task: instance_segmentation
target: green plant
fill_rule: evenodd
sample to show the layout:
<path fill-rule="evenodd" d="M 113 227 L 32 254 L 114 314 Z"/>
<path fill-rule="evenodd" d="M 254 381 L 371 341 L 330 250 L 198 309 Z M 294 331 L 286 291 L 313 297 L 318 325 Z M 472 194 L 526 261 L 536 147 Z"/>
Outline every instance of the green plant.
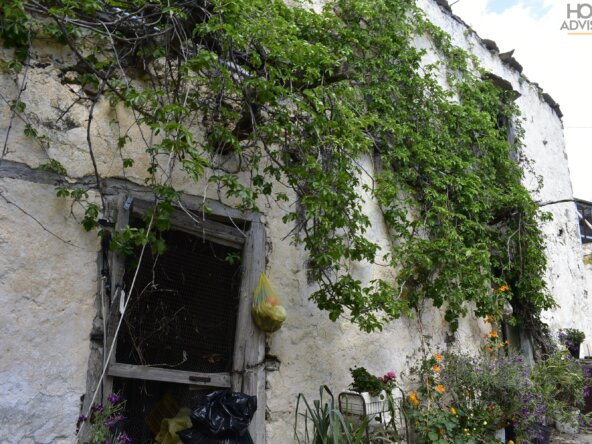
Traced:
<path fill-rule="evenodd" d="M 125 418 L 123 414 L 125 409 L 125 401 L 119 394 L 111 393 L 106 404 L 99 403 L 92 406 L 90 412 L 90 418 L 83 415 L 79 416 L 77 426 L 82 428 L 81 435 L 87 437 L 80 440 L 85 444 L 103 444 L 107 443 L 120 444 L 130 444 L 134 441 L 125 433 L 118 430 Z"/>
<path fill-rule="evenodd" d="M 580 330 L 572 328 L 564 328 L 559 331 L 559 339 L 561 343 L 569 347 L 573 347 L 578 345 L 582 343 L 585 339 L 585 334 Z"/>
<path fill-rule="evenodd" d="M 495 408 L 499 414 L 499 421 L 496 426 L 503 427 L 509 425 L 513 425 L 518 436 L 524 438 L 529 436 L 533 428 L 544 424 L 548 408 L 543 397 L 538 394 L 530 380 L 531 369 L 525 361 L 523 357 L 510 351 L 506 356 L 505 352 L 495 354 L 482 355 L 478 369 L 480 374 L 480 398 L 487 403 L 489 408 Z"/>
<path fill-rule="evenodd" d="M 333 395 L 327 386 L 321 386 L 319 390 L 319 399 L 313 401 L 311 405 L 303 394 L 298 395 L 296 406 L 296 416 L 294 426 L 294 438 L 298 443 L 309 444 L 358 444 L 369 443 L 365 436 L 366 429 L 369 419 L 364 417 L 357 426 L 347 421 L 336 406 Z M 303 420 L 303 429 L 299 428 L 299 418 Z M 328 401 L 323 400 L 324 395 L 328 395 Z M 386 439 L 379 442 L 388 442 Z M 301 412 L 301 406 L 305 409 Z"/>
<path fill-rule="evenodd" d="M 506 347 L 490 348 L 491 335 L 487 335 L 487 341 L 480 354 L 474 356 L 461 352 L 449 350 L 441 354 L 426 354 L 412 369 L 411 374 L 418 389 L 407 397 L 407 410 L 412 423 L 420 437 L 428 442 L 464 442 L 483 443 L 494 442 L 493 436 L 495 430 L 513 425 L 520 439 L 530 437 L 534 428 L 544 424 L 548 408 L 543 397 L 535 388 L 530 380 L 530 369 L 522 357 L 507 351 Z"/>
<path fill-rule="evenodd" d="M 427 299 L 442 309 L 453 330 L 468 310 L 499 317 L 505 303 L 511 301 L 516 318 L 543 346 L 545 333 L 539 314 L 554 305 L 543 280 L 546 264 L 540 221 L 546 218 L 523 185 L 524 171 L 530 167 L 522 152 L 519 110 L 512 101 L 512 93 L 496 87 L 473 57 L 451 43 L 451 37 L 428 21 L 412 0 L 331 0 L 317 13 L 304 4 L 274 0 L 212 0 L 207 2 L 64 0 L 11 0 L 0 19 L 0 39 L 21 57 L 30 55 L 31 37 L 50 20 L 55 22 L 47 36 L 70 46 L 83 72 L 78 80 L 86 95 L 79 100 L 89 108 L 88 152 L 93 158 L 91 120 L 94 105 L 104 97 L 113 105 L 123 104 L 151 134 L 141 155 L 149 161 L 136 162 L 122 152 L 131 137 L 123 134 L 113 148 L 126 167 L 147 164 L 146 183 L 161 207 L 173 206 L 180 196 L 170 187 L 172 171 L 163 167 L 162 160 L 181 167 L 194 181 L 207 180 L 242 209 L 258 210 L 263 200 L 287 201 L 287 187 L 297 199 L 297 205 L 287 205 L 283 219 L 308 254 L 308 274 L 319 286 L 310 298 L 334 320 L 345 316 L 365 331 L 379 330 L 387 321 L 415 313 Z M 364 205 L 368 195 L 378 201 L 393 240 L 391 249 L 383 250 L 366 235 L 373 225 Z M 388 265 L 398 276 L 364 283 L 354 277 L 351 266 L 359 261 Z M 429 37 L 440 63 L 424 65 L 425 50 L 414 47 L 417 35 Z M 170 212 L 159 211 L 155 230 L 166 230 Z M 129 75 L 126 66 L 144 67 L 145 83 Z M 119 243 L 138 240 L 126 232 L 115 245 L 122 251 L 134 249 Z M 91 209 L 84 221 L 85 228 L 95 228 L 96 209 Z M 154 25 L 139 35 L 135 31 L 139 17 Z M 506 293 L 492 291 L 504 282 L 513 289 Z M 509 122 L 516 130 L 516 140 L 507 140 Z M 100 173 L 95 166 L 96 188 L 101 191 Z M 369 170 L 373 171 L 372 186 L 364 179 Z M 360 160 L 375 159 L 368 170 Z M 229 158 L 238 169 L 228 169 Z M 165 247 L 150 243 L 158 252 Z M 439 79 L 446 75 L 446 88 Z"/>
<path fill-rule="evenodd" d="M 583 369 L 579 363 L 575 360 L 566 352 L 558 351 L 535 364 L 532 370 L 531 377 L 535 390 L 543 397 L 544 401 L 549 407 L 549 414 L 554 414 L 560 417 L 565 417 L 569 415 L 573 409 L 582 407 L 584 403 L 584 393 L 587 382 L 588 382 Z"/>
<path fill-rule="evenodd" d="M 480 358 L 453 352 L 448 352 L 441 354 L 425 355 L 416 366 L 410 370 L 419 388 L 408 396 L 406 410 L 417 435 L 426 442 L 441 444 L 455 442 L 465 442 L 478 443 L 493 442 L 493 432 L 503 421 L 500 407 L 481 396 L 483 377 L 480 367 Z"/>
<path fill-rule="evenodd" d="M 393 371 L 386 373 L 383 377 L 378 377 L 371 374 L 363 367 L 360 367 L 349 370 L 353 379 L 350 389 L 358 393 L 367 392 L 372 396 L 377 396 L 382 391 L 391 392 L 396 386 L 396 375 Z"/>

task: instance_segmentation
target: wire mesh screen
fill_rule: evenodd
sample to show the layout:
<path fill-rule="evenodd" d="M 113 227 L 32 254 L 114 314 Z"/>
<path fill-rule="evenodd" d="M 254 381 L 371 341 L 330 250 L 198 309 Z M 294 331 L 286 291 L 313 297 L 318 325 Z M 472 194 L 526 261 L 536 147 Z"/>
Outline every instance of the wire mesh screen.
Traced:
<path fill-rule="evenodd" d="M 206 395 L 218 389 L 197 387 L 180 384 L 131 379 L 114 378 L 114 391 L 121 394 L 126 399 L 125 412 L 125 419 L 123 429 L 133 440 L 134 444 L 152 444 L 160 429 L 162 420 L 176 416 L 180 409 L 185 407 L 192 410 L 205 401 Z"/>
<path fill-rule="evenodd" d="M 179 231 L 171 231 L 162 233 L 167 246 L 166 252 L 156 256 L 146 249 L 117 342 L 116 362 L 208 373 L 231 371 L 236 320 L 239 301 L 240 265 L 235 262 L 239 255 L 238 250 L 210 242 Z M 137 264 L 138 251 L 134 258 L 127 261 L 123 287 L 129 290 Z"/>

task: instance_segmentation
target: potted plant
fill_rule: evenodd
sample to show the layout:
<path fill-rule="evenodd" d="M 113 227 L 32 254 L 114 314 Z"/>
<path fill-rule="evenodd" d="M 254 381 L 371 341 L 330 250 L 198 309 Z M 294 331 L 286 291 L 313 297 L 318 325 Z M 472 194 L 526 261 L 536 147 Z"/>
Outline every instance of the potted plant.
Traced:
<path fill-rule="evenodd" d="M 294 442 L 301 444 L 321 444 L 326 443 L 359 444 L 367 442 L 364 438 L 366 433 L 366 429 L 369 419 L 363 418 L 355 425 L 347 420 L 345 416 L 337 407 L 332 393 L 327 386 L 321 386 L 319 390 L 319 399 L 309 401 L 302 393 L 298 395 L 296 406 L 296 416 L 294 424 Z M 303 422 L 299 425 L 299 419 Z"/>
<path fill-rule="evenodd" d="M 367 392 L 372 396 L 378 396 L 382 390 L 389 391 L 396 387 L 396 373 L 391 371 L 381 377 L 378 377 L 371 374 L 363 367 L 358 367 L 350 370 L 353 380 L 352 384 L 350 385 L 350 389 L 359 393 Z"/>
<path fill-rule="evenodd" d="M 581 343 L 585 340 L 585 334 L 581 331 L 577 329 L 569 328 L 564 328 L 559 331 L 559 340 L 562 344 L 566 346 L 570 353 L 574 358 L 579 359 L 580 351 L 580 347 Z"/>
<path fill-rule="evenodd" d="M 536 363 L 532 370 L 531 377 L 534 388 L 548 406 L 548 421 L 554 420 L 557 429 L 565 433 L 577 433 L 580 413 L 579 408 L 584 404 L 584 391 L 586 380 L 583 368 L 569 355 L 565 352 L 557 352 Z"/>
<path fill-rule="evenodd" d="M 352 384 L 349 386 L 350 392 L 342 392 L 339 397 L 340 409 L 344 413 L 361 416 L 378 414 L 389 410 L 389 403 L 392 399 L 392 391 L 397 386 L 395 372 L 388 372 L 384 376 L 380 377 L 371 374 L 363 367 L 358 367 L 350 370 L 353 380 Z"/>

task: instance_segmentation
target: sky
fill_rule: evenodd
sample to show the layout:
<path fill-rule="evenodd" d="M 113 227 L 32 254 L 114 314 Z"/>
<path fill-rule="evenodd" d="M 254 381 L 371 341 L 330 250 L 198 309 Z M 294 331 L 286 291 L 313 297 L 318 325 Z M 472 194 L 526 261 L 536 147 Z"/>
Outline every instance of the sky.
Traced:
<path fill-rule="evenodd" d="M 592 201 L 592 0 L 449 0 L 454 13 L 459 16 L 483 38 L 495 40 L 502 53 L 515 49 L 514 58 L 525 68 L 523 73 L 530 80 L 537 83 L 559 103 L 563 114 L 564 130 L 571 177 L 574 190 L 574 197 Z M 586 22 L 576 26 L 586 26 L 573 31 L 591 33 L 569 35 L 570 30 L 561 29 L 565 20 L 578 20 Z M 583 5 L 580 16 L 574 11 L 578 4 Z M 573 11 L 568 19 L 568 4 Z"/>

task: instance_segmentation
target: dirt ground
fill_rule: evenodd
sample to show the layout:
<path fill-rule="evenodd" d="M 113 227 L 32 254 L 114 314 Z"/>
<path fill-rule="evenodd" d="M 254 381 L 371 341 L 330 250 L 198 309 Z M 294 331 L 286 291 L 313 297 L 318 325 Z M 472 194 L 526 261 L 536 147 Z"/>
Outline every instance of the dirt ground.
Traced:
<path fill-rule="evenodd" d="M 592 444 L 592 430 L 588 430 L 583 433 L 573 435 L 571 434 L 562 434 L 556 431 L 555 430 L 551 438 L 551 444 L 579 444 L 581 443 Z"/>

